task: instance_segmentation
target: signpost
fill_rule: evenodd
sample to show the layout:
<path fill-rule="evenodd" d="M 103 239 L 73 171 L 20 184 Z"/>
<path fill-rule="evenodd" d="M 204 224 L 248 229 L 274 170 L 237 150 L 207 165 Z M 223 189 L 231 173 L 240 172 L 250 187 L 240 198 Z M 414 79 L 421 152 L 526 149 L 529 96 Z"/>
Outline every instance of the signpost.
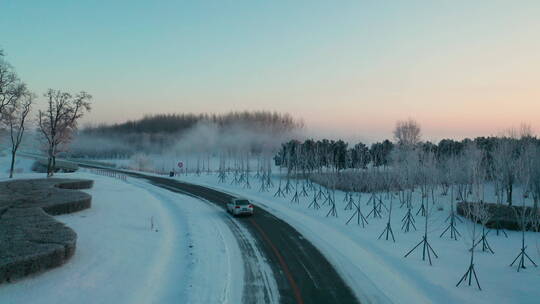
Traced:
<path fill-rule="evenodd" d="M 184 163 L 181 161 L 177 163 L 177 165 L 180 169 L 180 174 L 183 167 L 184 167 Z M 170 177 L 174 177 L 176 172 L 174 171 L 177 171 L 173 168 L 175 167 L 173 167 L 169 174 Z"/>

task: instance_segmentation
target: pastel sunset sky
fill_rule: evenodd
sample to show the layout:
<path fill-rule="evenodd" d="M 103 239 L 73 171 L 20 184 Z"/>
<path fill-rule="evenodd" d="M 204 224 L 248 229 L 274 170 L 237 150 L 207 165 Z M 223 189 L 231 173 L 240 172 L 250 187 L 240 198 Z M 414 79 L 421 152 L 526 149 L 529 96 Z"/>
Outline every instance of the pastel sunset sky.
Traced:
<path fill-rule="evenodd" d="M 192 112 L 227 112 L 231 110 L 273 110 L 289 113 L 304 120 L 312 133 L 370 140 L 389 138 L 396 121 L 412 117 L 422 125 L 424 138 L 436 140 L 446 137 L 458 138 L 494 134 L 525 121 L 540 132 L 540 1 L 255 1 L 40 1 L 0 0 L 0 45 L 9 61 L 32 90 L 40 95 L 49 87 L 71 91 L 86 90 L 94 96 L 92 112 L 85 118 L 85 122 L 118 122 L 141 117 L 147 113 Z"/>

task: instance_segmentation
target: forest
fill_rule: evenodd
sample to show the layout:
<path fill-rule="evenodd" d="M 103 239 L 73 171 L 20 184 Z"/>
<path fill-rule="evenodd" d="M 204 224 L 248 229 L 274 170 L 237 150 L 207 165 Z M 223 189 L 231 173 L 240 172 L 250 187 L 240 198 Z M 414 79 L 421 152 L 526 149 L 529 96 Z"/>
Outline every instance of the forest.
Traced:
<path fill-rule="evenodd" d="M 363 191 L 382 171 L 395 175 L 394 178 L 411 170 L 408 166 L 419 168 L 430 166 L 429 180 L 433 182 L 454 172 L 453 181 L 449 180 L 442 184 L 466 184 L 469 176 L 465 176 L 467 171 L 472 170 L 472 162 L 477 161 L 485 181 L 499 181 L 502 199 L 503 195 L 507 204 L 512 205 L 513 189 L 515 184 L 525 182 L 532 192 L 536 205 L 540 197 L 540 156 L 540 139 L 527 135 L 518 138 L 509 136 L 493 137 L 478 137 L 472 140 L 467 138 L 460 141 L 449 139 L 443 139 L 437 145 L 430 142 L 419 142 L 413 145 L 394 143 L 389 140 L 373 143 L 370 147 L 363 143 L 358 143 L 351 147 L 342 140 L 317 140 L 309 139 L 304 141 L 292 140 L 282 145 L 275 157 L 276 165 L 287 168 L 289 172 L 310 176 L 318 182 L 328 186 L 328 179 L 323 178 L 323 174 L 334 174 L 338 180 L 333 180 L 337 189 L 351 191 L 353 186 Z M 410 187 L 418 186 L 420 181 L 410 179 Z M 527 180 L 519 179 L 528 171 Z M 384 186 L 379 182 L 379 187 Z"/>
<path fill-rule="evenodd" d="M 141 152 L 162 154 L 175 150 L 190 151 L 200 149 L 207 150 L 226 145 L 225 141 L 238 143 L 239 149 L 241 145 L 246 147 L 254 152 L 261 151 L 266 142 L 279 146 L 280 142 L 290 138 L 304 127 L 304 123 L 289 114 L 264 111 L 244 111 L 242 112 L 231 112 L 223 114 L 168 114 L 148 115 L 139 120 L 134 120 L 118 124 L 105 124 L 94 126 L 86 126 L 79 133 L 70 150 L 70 154 L 74 157 L 117 158 L 125 158 Z"/>

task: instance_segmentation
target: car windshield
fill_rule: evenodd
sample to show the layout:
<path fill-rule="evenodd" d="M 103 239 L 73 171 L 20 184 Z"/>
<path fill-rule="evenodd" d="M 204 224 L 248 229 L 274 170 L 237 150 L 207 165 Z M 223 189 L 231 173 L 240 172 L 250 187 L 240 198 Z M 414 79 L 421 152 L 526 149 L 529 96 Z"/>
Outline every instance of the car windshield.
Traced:
<path fill-rule="evenodd" d="M 236 205 L 243 206 L 249 205 L 251 203 L 247 200 L 237 200 L 236 203 Z"/>

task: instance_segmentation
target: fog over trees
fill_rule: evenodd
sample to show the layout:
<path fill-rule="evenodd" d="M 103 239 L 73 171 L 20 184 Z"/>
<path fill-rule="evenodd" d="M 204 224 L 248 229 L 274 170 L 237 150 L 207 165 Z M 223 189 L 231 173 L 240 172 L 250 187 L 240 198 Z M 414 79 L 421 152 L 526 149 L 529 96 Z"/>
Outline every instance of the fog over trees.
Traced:
<path fill-rule="evenodd" d="M 398 121 L 395 128 L 393 132 L 394 138 L 398 145 L 413 146 L 417 144 L 421 141 L 421 130 L 420 126 L 416 121 L 411 118 L 407 119 L 409 120 L 403 121 Z"/>
<path fill-rule="evenodd" d="M 534 136 L 530 127 L 523 125 L 517 129 L 510 130 L 499 136 L 468 138 L 462 140 L 444 139 L 436 143 L 422 141 L 420 124 L 412 119 L 398 121 L 393 132 L 394 138 L 369 144 L 360 142 L 351 143 L 338 139 L 305 139 L 302 133 L 303 123 L 288 114 L 261 111 L 257 112 L 233 112 L 225 114 L 167 114 L 146 116 L 142 119 L 120 124 L 89 126 L 80 131 L 71 147 L 70 154 L 75 157 L 108 158 L 128 158 L 138 154 L 196 155 L 197 168 L 206 162 L 206 170 L 211 170 L 209 158 L 222 158 L 226 156 L 234 158 L 250 158 L 272 157 L 274 164 L 287 169 L 288 174 L 309 172 L 310 178 L 327 186 L 331 184 L 338 189 L 349 191 L 354 183 L 356 190 L 364 190 L 389 187 L 396 189 L 413 188 L 423 184 L 422 179 L 441 186 L 445 194 L 451 189 L 455 198 L 466 202 L 473 188 L 472 168 L 477 159 L 485 180 L 493 183 L 498 202 L 513 206 L 514 189 L 517 184 L 523 186 L 519 165 L 527 158 L 528 168 L 527 190 L 537 205 L 540 200 L 540 175 L 537 171 L 540 140 Z M 328 179 L 325 175 L 337 173 L 335 177 Z M 145 159 L 140 155 L 136 159 Z"/>
<path fill-rule="evenodd" d="M 482 272 L 486 254 L 495 255 L 501 247 L 492 246 L 494 237 L 511 237 L 505 230 L 521 230 L 520 248 L 514 244 L 515 256 L 504 262 L 520 270 L 536 264 L 526 231 L 540 231 L 540 141 L 528 124 L 507 131 L 497 136 L 441 140 L 437 143 L 423 140 L 421 125 L 413 119 L 400 120 L 395 125 L 391 138 L 372 143 L 346 141 L 342 139 L 320 139 L 306 138 L 302 121 L 286 113 L 259 111 L 232 112 L 223 114 L 168 114 L 148 115 L 140 119 L 117 124 L 89 125 L 79 130 L 77 121 L 90 110 L 91 95 L 83 91 L 75 94 L 50 88 L 43 96 L 45 103 L 35 115 L 40 146 L 47 158 L 47 176 L 53 176 L 57 157 L 83 158 L 112 160 L 94 163 L 124 169 L 136 170 L 171 176 L 186 175 L 215 175 L 222 184 L 235 185 L 261 192 L 273 192 L 273 197 L 298 206 L 307 201 L 306 209 L 321 210 L 326 218 L 365 228 L 380 222 L 384 224 L 375 237 L 379 241 L 401 242 L 400 238 L 415 239 L 406 247 L 396 247 L 407 261 L 416 257 L 431 265 L 441 262 L 446 250 L 441 247 L 441 241 L 466 243 L 467 266 L 456 280 L 456 286 L 471 285 L 481 289 Z M 29 124 L 30 110 L 36 106 L 37 96 L 29 91 L 0 53 L 0 125 L 9 136 L 12 156 L 10 178 L 13 174 L 15 157 Z"/>
<path fill-rule="evenodd" d="M 128 157 L 136 152 L 155 153 L 214 153 L 226 150 L 242 150 L 258 154 L 264 150 L 272 150 L 279 147 L 282 142 L 297 136 L 303 127 L 303 122 L 285 113 L 258 111 L 249 111 L 220 114 L 170 114 L 148 115 L 141 119 L 118 124 L 91 126 L 85 126 L 72 146 L 72 155 L 107 158 Z"/>

